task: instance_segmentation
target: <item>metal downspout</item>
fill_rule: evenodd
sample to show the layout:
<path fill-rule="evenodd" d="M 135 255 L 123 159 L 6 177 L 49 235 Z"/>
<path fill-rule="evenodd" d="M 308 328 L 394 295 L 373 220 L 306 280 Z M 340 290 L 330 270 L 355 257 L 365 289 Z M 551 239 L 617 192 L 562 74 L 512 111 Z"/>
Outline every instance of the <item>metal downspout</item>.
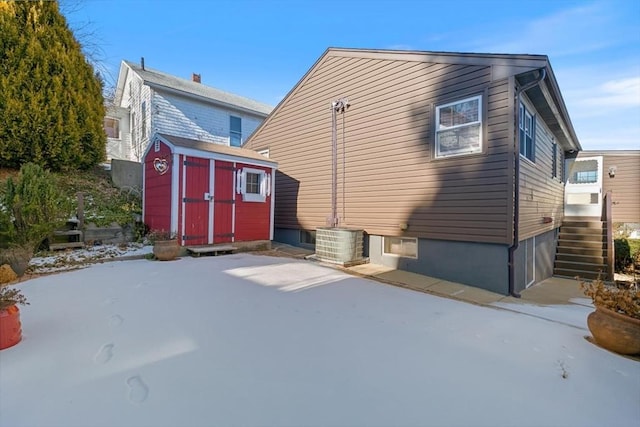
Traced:
<path fill-rule="evenodd" d="M 514 254 L 519 246 L 519 211 L 520 205 L 519 201 L 520 187 L 520 162 L 519 135 L 520 119 L 519 110 L 521 93 L 538 85 L 546 78 L 546 68 L 542 68 L 538 70 L 540 74 L 537 79 L 516 90 L 515 117 L 515 126 L 516 136 L 514 139 L 514 156 L 515 160 L 514 171 L 514 198 L 513 221 L 513 240 L 511 245 L 508 250 L 508 289 L 509 295 L 518 298 L 522 297 L 519 293 L 515 291 L 515 271 Z"/>

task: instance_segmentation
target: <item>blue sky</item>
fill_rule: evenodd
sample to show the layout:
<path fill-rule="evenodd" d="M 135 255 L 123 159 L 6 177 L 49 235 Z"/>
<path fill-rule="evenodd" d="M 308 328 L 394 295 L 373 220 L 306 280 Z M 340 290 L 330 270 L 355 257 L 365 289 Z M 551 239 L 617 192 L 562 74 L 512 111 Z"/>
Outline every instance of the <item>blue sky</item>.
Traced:
<path fill-rule="evenodd" d="M 545 54 L 549 56 L 575 129 L 584 149 L 640 149 L 640 0 L 586 1 L 539 0 L 501 1 L 355 0 L 259 1 L 239 0 L 183 1 L 85 0 L 64 12 L 73 29 L 93 32 L 91 40 L 100 47 L 99 58 L 107 79 L 115 81 L 121 59 L 137 61 L 144 56 L 146 66 L 189 79 L 192 72 L 200 73 L 204 84 L 275 105 L 283 98 L 328 47 L 339 47 L 468 52 Z"/>

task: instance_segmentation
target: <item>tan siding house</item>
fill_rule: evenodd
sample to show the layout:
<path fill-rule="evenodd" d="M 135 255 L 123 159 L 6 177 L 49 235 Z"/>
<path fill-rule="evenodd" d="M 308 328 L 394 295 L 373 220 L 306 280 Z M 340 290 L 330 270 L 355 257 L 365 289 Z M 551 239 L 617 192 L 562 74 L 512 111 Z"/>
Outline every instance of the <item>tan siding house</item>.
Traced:
<path fill-rule="evenodd" d="M 314 230 L 332 222 L 332 138 L 337 138 L 337 225 L 363 229 L 368 237 L 365 251 L 370 261 L 505 293 L 514 293 L 528 285 L 520 242 L 545 234 L 543 253 L 555 250 L 555 230 L 562 221 L 563 203 L 562 162 L 565 151 L 580 149 L 547 57 L 539 55 L 498 55 L 343 49 L 328 49 L 243 146 L 255 150 L 268 149 L 270 157 L 278 161 L 280 168 L 276 181 L 275 240 L 304 245 Z M 336 114 L 335 129 L 332 119 L 335 100 L 348 100 L 348 107 Z M 528 141 L 531 152 L 522 151 L 519 140 L 521 132 Z M 527 128 L 520 132 L 520 123 L 529 120 Z M 394 252 L 404 244 L 408 251 Z"/>
<path fill-rule="evenodd" d="M 581 158 L 599 156 L 603 156 L 603 192 L 611 191 L 612 197 L 612 211 L 613 221 L 617 223 L 629 223 L 636 224 L 640 223 L 640 150 L 616 150 L 594 151 L 589 150 L 580 152 L 577 157 Z"/>

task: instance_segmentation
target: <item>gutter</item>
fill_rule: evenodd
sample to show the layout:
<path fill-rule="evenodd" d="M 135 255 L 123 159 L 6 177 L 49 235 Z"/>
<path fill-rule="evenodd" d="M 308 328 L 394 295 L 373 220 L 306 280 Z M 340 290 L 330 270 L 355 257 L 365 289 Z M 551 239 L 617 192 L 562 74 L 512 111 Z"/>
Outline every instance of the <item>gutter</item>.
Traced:
<path fill-rule="evenodd" d="M 515 158 L 514 173 L 514 198 L 513 221 L 513 239 L 512 244 L 508 249 L 508 291 L 509 295 L 518 298 L 522 297 L 519 293 L 515 291 L 515 271 L 514 254 L 519 246 L 519 213 L 520 205 L 519 201 L 520 189 L 520 179 L 519 128 L 520 124 L 519 109 L 521 101 L 521 94 L 526 91 L 540 84 L 546 77 L 546 67 L 538 69 L 539 75 L 537 79 L 525 85 L 520 88 L 516 88 L 515 105 L 515 127 L 516 135 L 514 139 L 514 154 Z"/>

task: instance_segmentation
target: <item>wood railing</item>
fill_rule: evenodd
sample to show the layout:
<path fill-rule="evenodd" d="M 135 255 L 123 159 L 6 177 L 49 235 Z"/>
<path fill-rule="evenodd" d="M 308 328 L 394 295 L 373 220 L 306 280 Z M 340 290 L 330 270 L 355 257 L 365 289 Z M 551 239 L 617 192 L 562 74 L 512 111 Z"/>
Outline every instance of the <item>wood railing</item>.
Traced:
<path fill-rule="evenodd" d="M 606 228 L 607 261 L 607 281 L 614 282 L 614 274 L 615 254 L 613 232 L 612 205 L 612 191 L 607 191 L 603 199 L 603 221 Z"/>

